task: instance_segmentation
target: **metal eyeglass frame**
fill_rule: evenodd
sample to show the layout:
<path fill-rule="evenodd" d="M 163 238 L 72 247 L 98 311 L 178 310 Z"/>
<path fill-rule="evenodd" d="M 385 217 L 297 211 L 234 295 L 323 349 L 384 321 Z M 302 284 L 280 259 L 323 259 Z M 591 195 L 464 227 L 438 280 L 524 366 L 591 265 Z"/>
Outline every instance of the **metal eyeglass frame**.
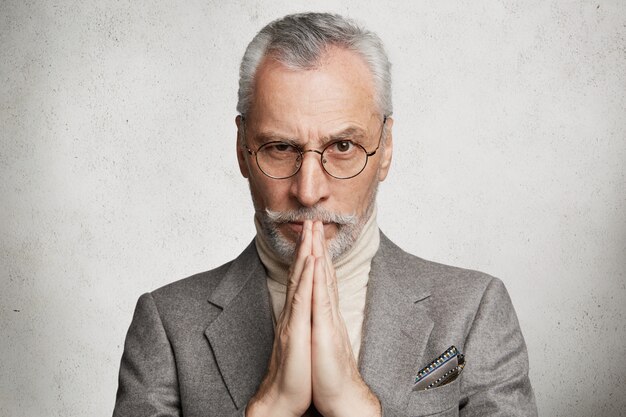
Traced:
<path fill-rule="evenodd" d="M 338 177 L 327 171 L 324 164 L 323 155 L 326 150 L 336 142 L 332 142 L 325 146 L 323 150 L 311 149 L 305 150 L 295 147 L 299 154 L 300 159 L 304 159 L 304 154 L 308 152 L 313 152 L 320 155 L 320 164 L 323 170 L 330 176 L 337 179 L 350 179 L 359 175 L 366 167 L 370 157 L 375 155 L 380 147 L 384 133 L 384 129 L 388 116 L 384 115 L 377 147 L 371 152 L 369 152 L 360 144 L 352 142 L 354 146 L 359 146 L 365 152 L 366 158 L 362 168 L 358 172 L 351 176 L 347 177 Z M 270 175 L 264 171 L 259 162 L 258 157 L 258 152 L 264 147 L 273 144 L 283 143 L 290 146 L 294 146 L 286 142 L 278 141 L 268 142 L 262 145 L 255 151 L 251 150 L 247 145 L 245 139 L 245 117 L 242 113 L 241 117 L 243 138 L 245 148 L 250 155 L 255 157 L 256 164 L 261 172 L 268 177 L 274 179 L 287 179 L 293 177 L 300 171 L 302 165 L 301 163 L 291 175 L 284 177 L 277 177 Z"/>

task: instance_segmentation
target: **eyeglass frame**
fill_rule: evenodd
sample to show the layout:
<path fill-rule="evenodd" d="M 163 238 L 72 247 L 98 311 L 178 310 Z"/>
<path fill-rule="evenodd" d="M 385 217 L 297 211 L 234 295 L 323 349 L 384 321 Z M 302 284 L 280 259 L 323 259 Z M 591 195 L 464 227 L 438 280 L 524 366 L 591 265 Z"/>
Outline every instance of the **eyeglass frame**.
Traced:
<path fill-rule="evenodd" d="M 350 141 L 353 145 L 360 147 L 365 152 L 366 158 L 362 168 L 354 175 L 347 177 L 338 177 L 330 173 L 325 167 L 323 157 L 324 152 L 331 146 L 337 142 L 332 142 L 326 145 L 321 151 L 317 149 L 311 149 L 305 150 L 284 141 L 271 141 L 260 145 L 256 151 L 251 150 L 246 143 L 245 132 L 245 114 L 240 114 L 241 119 L 244 147 L 250 155 L 255 157 L 256 164 L 260 171 L 269 178 L 280 180 L 290 178 L 296 175 L 300 170 L 302 166 L 302 162 L 291 175 L 284 177 L 277 177 L 270 175 L 264 171 L 259 162 L 258 158 L 258 154 L 261 149 L 272 144 L 285 144 L 293 147 L 298 151 L 300 160 L 303 160 L 305 153 L 312 152 L 316 153 L 320 155 L 320 164 L 325 173 L 336 179 L 345 180 L 353 178 L 359 175 L 366 167 L 370 157 L 375 155 L 381 146 L 385 126 L 388 116 L 384 115 L 377 147 L 372 152 L 368 152 L 361 144 Z"/>

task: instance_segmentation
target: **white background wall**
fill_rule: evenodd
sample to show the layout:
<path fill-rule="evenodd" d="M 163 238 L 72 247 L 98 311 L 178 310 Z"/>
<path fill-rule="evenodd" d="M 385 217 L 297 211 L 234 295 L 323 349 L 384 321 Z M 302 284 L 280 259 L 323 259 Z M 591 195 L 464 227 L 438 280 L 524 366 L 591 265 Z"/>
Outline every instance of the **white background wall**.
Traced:
<path fill-rule="evenodd" d="M 252 211 L 246 184 L 236 169 L 234 124 L 238 63 L 247 42 L 265 23 L 286 13 L 311 9 L 307 2 L 207 1 L 168 2 L 119 0 L 43 1 L 2 0 L 0 10 L 0 416 L 109 416 L 112 410 L 123 341 L 138 295 L 171 281 L 216 266 L 234 257 L 253 237 Z M 619 416 L 626 410 L 626 257 L 626 3 L 620 0 L 575 1 L 399 2 L 384 6 L 382 2 L 358 1 L 316 2 L 315 9 L 335 11 L 355 18 L 380 34 L 394 63 L 395 151 L 392 171 L 379 196 L 379 224 L 403 248 L 426 258 L 485 271 L 503 279 L 512 295 L 528 345 L 532 380 L 542 416 Z"/>

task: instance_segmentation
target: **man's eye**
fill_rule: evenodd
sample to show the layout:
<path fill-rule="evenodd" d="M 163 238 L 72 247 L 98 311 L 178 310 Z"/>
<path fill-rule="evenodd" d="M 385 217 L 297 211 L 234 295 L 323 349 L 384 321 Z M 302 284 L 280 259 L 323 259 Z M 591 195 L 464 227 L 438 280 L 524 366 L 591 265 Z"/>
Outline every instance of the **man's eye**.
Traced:
<path fill-rule="evenodd" d="M 275 150 L 282 151 L 286 151 L 290 150 L 291 146 L 286 144 L 279 144 L 275 145 Z"/>
<path fill-rule="evenodd" d="M 350 151 L 354 148 L 354 144 L 350 141 L 346 140 L 344 141 L 339 141 L 334 143 L 331 148 L 333 151 L 341 153 L 345 153 Z"/>
<path fill-rule="evenodd" d="M 264 147 L 267 152 L 285 153 L 296 152 L 297 152 L 296 148 L 293 146 L 289 144 L 285 143 L 271 143 L 273 144 L 269 144 Z"/>

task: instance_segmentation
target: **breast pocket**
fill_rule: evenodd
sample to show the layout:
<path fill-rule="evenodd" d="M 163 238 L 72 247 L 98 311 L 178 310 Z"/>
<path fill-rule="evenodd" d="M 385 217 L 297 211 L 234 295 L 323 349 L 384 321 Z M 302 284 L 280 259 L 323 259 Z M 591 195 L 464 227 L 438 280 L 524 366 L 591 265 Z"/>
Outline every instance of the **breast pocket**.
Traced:
<path fill-rule="evenodd" d="M 460 397 L 459 382 L 459 378 L 451 383 L 440 387 L 427 390 L 410 392 L 408 407 L 408 414 L 413 417 L 434 416 L 447 417 L 458 416 L 459 412 L 459 401 Z"/>

